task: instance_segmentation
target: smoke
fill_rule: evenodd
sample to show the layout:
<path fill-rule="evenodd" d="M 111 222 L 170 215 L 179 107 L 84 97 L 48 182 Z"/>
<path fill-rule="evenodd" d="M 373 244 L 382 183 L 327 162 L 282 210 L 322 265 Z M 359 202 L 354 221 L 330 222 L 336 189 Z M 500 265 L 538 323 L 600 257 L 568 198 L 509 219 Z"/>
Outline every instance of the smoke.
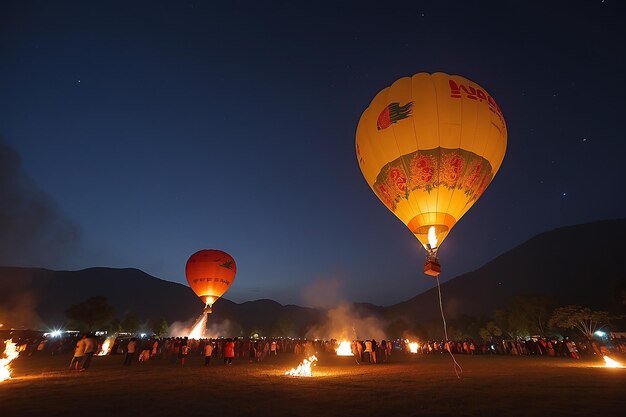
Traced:
<path fill-rule="evenodd" d="M 0 303 L 0 324 L 4 325 L 0 329 L 1 330 L 9 327 L 20 328 L 36 328 L 42 323 L 36 312 L 37 299 L 26 291 L 17 291 L 7 298 L 3 297 L 2 303 Z M 0 280 L 0 290 L 2 290 L 3 284 Z"/>
<path fill-rule="evenodd" d="M 63 216 L 50 196 L 40 189 L 22 169 L 20 155 L 0 138 L 0 265 L 59 267 L 67 256 L 76 248 L 79 237 L 79 227 Z"/>
<path fill-rule="evenodd" d="M 219 323 L 211 322 L 208 326 L 201 337 L 208 338 L 231 337 L 239 333 L 238 332 L 239 326 L 227 319 L 226 319 Z M 193 326 L 198 320 L 198 318 L 193 318 L 186 321 L 178 321 L 171 324 L 168 329 L 168 337 L 189 337 L 192 331 Z"/>
<path fill-rule="evenodd" d="M 330 308 L 338 305 L 342 299 L 341 294 L 341 280 L 337 277 L 330 278 L 318 278 L 302 290 L 302 300 L 305 305 L 318 308 Z"/>
<path fill-rule="evenodd" d="M 358 312 L 352 304 L 343 302 L 336 307 L 327 311 L 326 321 L 320 325 L 315 326 L 308 330 L 306 334 L 306 338 L 311 339 L 343 339 L 352 340 L 357 339 L 361 340 L 373 338 L 379 340 L 387 339 L 385 329 L 387 326 L 386 322 L 380 318 L 370 314 L 363 314 Z"/>

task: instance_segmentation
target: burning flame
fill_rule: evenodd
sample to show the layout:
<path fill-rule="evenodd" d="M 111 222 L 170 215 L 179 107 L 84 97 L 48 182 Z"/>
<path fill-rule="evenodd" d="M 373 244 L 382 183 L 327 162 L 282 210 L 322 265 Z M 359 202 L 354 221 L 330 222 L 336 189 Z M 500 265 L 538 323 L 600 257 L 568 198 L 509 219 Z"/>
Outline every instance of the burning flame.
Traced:
<path fill-rule="evenodd" d="M 626 368 L 625 366 L 618 362 L 614 360 L 607 356 L 603 356 L 603 357 L 605 361 L 605 367 L 614 368 Z"/>
<path fill-rule="evenodd" d="M 428 240 L 430 247 L 431 251 L 437 248 L 438 240 L 437 241 L 436 231 L 434 226 L 431 226 L 428 231 Z"/>
<path fill-rule="evenodd" d="M 285 372 L 285 375 L 291 376 L 304 377 L 312 377 L 312 367 L 317 360 L 317 356 L 313 355 L 308 358 L 304 359 L 302 363 L 299 364 L 297 368 L 293 368 L 289 371 Z"/>
<path fill-rule="evenodd" d="M 350 342 L 345 340 L 342 340 L 339 344 L 338 348 L 336 350 L 336 354 L 339 356 L 353 356 L 353 355 Z"/>
<path fill-rule="evenodd" d="M 20 355 L 16 347 L 16 344 L 12 342 L 12 339 L 10 339 L 5 341 L 6 346 L 4 352 L 5 358 L 0 358 L 0 382 L 7 380 L 11 378 L 11 369 L 9 366 L 10 363 Z"/>
<path fill-rule="evenodd" d="M 104 356 L 110 353 L 110 352 L 112 348 L 112 343 L 115 338 L 115 336 L 111 336 L 104 341 L 99 352 L 98 351 L 97 356 Z"/>
<path fill-rule="evenodd" d="M 417 353 L 419 346 L 417 342 L 409 342 L 408 344 L 410 353 Z"/>
<path fill-rule="evenodd" d="M 207 314 L 203 312 L 197 319 L 188 336 L 189 339 L 200 339 L 204 337 L 206 328 L 207 318 Z"/>

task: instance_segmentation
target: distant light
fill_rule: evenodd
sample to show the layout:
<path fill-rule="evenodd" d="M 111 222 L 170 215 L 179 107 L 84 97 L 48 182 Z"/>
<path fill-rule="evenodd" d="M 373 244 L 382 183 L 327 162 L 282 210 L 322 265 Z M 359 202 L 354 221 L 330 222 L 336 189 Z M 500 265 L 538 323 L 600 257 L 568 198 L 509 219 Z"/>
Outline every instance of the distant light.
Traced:
<path fill-rule="evenodd" d="M 60 330 L 55 330 L 50 333 L 50 335 L 53 337 L 58 337 L 62 335 L 62 331 Z"/>
<path fill-rule="evenodd" d="M 597 336 L 602 337 L 606 336 L 606 333 L 602 331 L 599 330 L 594 333 Z"/>
<path fill-rule="evenodd" d="M 141 333 L 140 336 L 141 338 L 145 338 L 146 337 L 146 333 Z"/>

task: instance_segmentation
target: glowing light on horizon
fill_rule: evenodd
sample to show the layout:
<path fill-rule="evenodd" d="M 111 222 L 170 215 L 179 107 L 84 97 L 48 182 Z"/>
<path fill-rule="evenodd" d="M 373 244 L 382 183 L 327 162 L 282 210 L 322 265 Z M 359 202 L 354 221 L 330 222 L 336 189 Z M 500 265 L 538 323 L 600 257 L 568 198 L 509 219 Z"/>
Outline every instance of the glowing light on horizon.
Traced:
<path fill-rule="evenodd" d="M 419 346 L 417 342 L 409 342 L 408 344 L 410 353 L 417 353 L 418 351 Z"/>
<path fill-rule="evenodd" d="M 293 368 L 289 371 L 285 372 L 285 375 L 299 377 L 312 377 L 312 366 L 314 366 L 317 361 L 317 356 L 313 355 L 308 358 L 304 359 L 303 362 L 299 364 L 297 368 Z"/>

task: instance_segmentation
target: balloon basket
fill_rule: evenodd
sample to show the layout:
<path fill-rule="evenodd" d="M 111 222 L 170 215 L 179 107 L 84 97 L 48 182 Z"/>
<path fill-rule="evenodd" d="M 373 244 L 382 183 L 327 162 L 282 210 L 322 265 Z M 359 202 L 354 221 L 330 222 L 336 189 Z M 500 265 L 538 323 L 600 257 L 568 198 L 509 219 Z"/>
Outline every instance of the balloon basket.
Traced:
<path fill-rule="evenodd" d="M 438 260 L 434 258 L 431 258 L 426 260 L 423 271 L 425 274 L 430 276 L 437 277 L 441 272 L 441 266 L 438 261 Z"/>

